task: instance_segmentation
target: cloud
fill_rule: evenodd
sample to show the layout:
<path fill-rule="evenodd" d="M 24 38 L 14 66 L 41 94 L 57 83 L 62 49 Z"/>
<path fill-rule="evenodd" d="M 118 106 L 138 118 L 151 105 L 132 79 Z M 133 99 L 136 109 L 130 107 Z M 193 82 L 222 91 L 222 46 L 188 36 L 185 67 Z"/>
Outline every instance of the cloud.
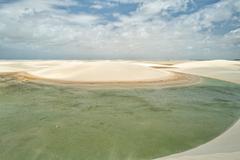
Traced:
<path fill-rule="evenodd" d="M 109 59 L 114 58 L 166 58 L 170 59 L 187 58 L 239 58 L 239 52 L 240 48 L 239 43 L 240 23 L 239 19 L 240 11 L 240 2 L 232 0 L 226 1 L 221 1 L 214 3 L 207 3 L 200 8 L 196 7 L 199 4 L 194 0 L 151 0 L 147 1 L 141 0 L 116 0 L 94 1 L 86 5 L 80 1 L 68 0 L 38 0 L 34 1 L 28 0 L 23 0 L 12 3 L 6 3 L 0 4 L 0 58 L 3 53 L 5 58 L 8 50 L 12 57 L 21 55 L 35 57 L 43 56 L 52 57 L 105 58 Z M 111 10 L 116 20 L 109 19 L 101 12 L 94 13 L 83 9 L 82 6 L 98 10 L 102 10 L 124 4 L 134 4 L 138 4 L 137 9 L 127 13 L 121 13 Z M 69 8 L 74 7 L 79 12 L 69 12 Z M 65 9 L 59 9 L 54 6 L 60 6 Z M 25 52 L 29 54 L 23 54 Z"/>
<path fill-rule="evenodd" d="M 94 2 L 91 6 L 90 4 L 90 8 L 96 9 L 100 9 L 99 10 L 101 9 L 108 8 L 116 7 L 118 4 L 114 2 L 99 1 L 94 1 Z"/>
<path fill-rule="evenodd" d="M 164 0 L 165 1 L 150 1 L 143 3 L 144 4 L 140 7 L 138 11 L 141 13 L 149 15 L 161 15 L 168 14 L 170 10 L 171 11 L 185 11 L 187 8 L 188 3 L 192 2 L 190 1 L 192 0 L 177 0 L 173 1 L 173 0 L 168 1 Z"/>

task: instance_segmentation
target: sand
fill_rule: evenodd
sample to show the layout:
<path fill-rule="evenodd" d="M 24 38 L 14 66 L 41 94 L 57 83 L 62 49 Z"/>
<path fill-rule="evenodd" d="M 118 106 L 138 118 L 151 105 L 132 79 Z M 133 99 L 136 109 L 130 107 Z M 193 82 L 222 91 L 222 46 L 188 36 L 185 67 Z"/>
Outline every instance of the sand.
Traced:
<path fill-rule="evenodd" d="M 141 63 L 137 63 L 125 61 L 119 61 L 115 62 L 109 61 L 94 61 L 90 62 L 82 61 L 51 61 L 45 62 L 41 61 L 31 62 L 24 62 L 20 61 L 18 62 L 0 62 L 0 72 L 25 72 L 36 77 L 39 77 L 47 79 L 77 82 L 90 82 L 94 83 L 101 82 L 135 82 L 144 81 L 142 82 L 161 81 L 168 80 L 174 78 L 174 73 L 164 70 L 157 70 Z"/>
<path fill-rule="evenodd" d="M 210 61 L 193 61 L 182 63 L 176 64 L 172 66 L 176 68 L 175 70 L 179 72 L 191 74 L 212 78 L 218 79 L 231 82 L 240 84 L 240 61 L 236 61 L 218 60 L 214 60 Z"/>
<path fill-rule="evenodd" d="M 149 67 L 137 64 L 138 63 L 124 62 L 119 62 L 101 61 L 98 62 L 80 62 L 82 63 L 74 62 L 68 62 L 54 67 L 50 67 L 47 69 L 35 72 L 29 72 L 32 74 L 41 77 L 52 79 L 56 79 L 69 81 L 86 82 L 129 82 L 146 81 L 150 81 L 165 80 L 170 79 L 175 75 L 168 71 L 160 70 L 162 71 L 155 70 Z"/>
<path fill-rule="evenodd" d="M 176 74 L 174 72 L 184 73 L 207 77 L 212 78 L 223 80 L 235 83 L 240 83 L 240 62 L 238 61 L 217 60 L 209 61 L 164 61 L 157 62 L 151 61 L 152 62 L 142 61 L 143 62 L 137 61 L 92 61 L 52 61 L 0 61 L 0 73 L 13 72 L 25 72 L 30 75 L 41 78 L 74 82 L 138 82 L 163 81 L 167 81 L 176 78 Z"/>

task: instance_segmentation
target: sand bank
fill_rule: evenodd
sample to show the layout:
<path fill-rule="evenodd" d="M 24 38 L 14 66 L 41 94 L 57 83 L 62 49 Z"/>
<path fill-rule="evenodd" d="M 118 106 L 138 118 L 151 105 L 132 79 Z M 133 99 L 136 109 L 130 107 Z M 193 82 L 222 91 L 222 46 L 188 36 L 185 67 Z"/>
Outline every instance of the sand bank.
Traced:
<path fill-rule="evenodd" d="M 176 83 L 190 79 L 184 74 L 177 73 L 165 69 L 164 65 L 145 63 L 141 62 L 125 61 L 2 61 L 0 64 L 0 73 L 15 73 L 15 76 L 24 77 L 27 79 L 39 79 L 59 82 L 70 83 L 148 83 L 157 82 L 166 83 L 176 81 Z M 187 81 L 183 82 L 187 84 Z"/>

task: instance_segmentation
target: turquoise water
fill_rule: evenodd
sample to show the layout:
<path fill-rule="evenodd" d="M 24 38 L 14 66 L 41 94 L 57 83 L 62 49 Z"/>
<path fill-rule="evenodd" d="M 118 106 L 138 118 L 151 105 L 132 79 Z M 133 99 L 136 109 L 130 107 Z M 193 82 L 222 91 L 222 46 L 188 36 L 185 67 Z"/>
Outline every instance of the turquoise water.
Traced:
<path fill-rule="evenodd" d="M 202 83 L 194 86 L 183 87 L 161 88 L 157 86 L 146 88 L 106 88 L 66 87 L 36 84 L 25 82 L 19 82 L 10 78 L 0 77 L 0 159 L 7 160 L 100 160 L 146 160 L 179 152 L 195 147 L 208 141 L 219 135 L 232 125 L 240 117 L 240 85 L 225 82 L 216 80 L 205 79 Z"/>

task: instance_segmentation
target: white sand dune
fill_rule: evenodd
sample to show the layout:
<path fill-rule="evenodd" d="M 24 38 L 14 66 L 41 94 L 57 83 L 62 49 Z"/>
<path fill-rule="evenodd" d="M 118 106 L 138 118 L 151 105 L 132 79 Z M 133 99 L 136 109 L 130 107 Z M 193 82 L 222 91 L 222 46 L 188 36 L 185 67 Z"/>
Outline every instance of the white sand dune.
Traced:
<path fill-rule="evenodd" d="M 177 64 L 172 67 L 176 67 L 176 71 L 186 73 L 213 78 L 222 80 L 236 83 L 240 83 L 240 62 L 238 61 L 217 60 L 216 60 L 211 60 L 213 61 L 193 61 Z"/>
<path fill-rule="evenodd" d="M 26 72 L 33 75 L 45 78 L 63 80 L 74 81 L 87 82 L 108 82 L 119 81 L 117 82 L 126 81 L 143 81 L 162 80 L 166 80 L 171 79 L 174 75 L 171 71 L 186 73 L 213 78 L 219 79 L 236 83 L 240 83 L 240 61 L 213 60 L 215 61 L 190 61 L 174 63 L 168 62 L 149 62 L 127 61 L 60 61 L 56 61 L 50 60 L 52 61 L 0 61 L 0 72 Z M 170 66 L 165 64 L 173 64 Z"/>
<path fill-rule="evenodd" d="M 48 69 L 42 70 L 35 72 L 31 72 L 31 74 L 41 77 L 52 79 L 57 79 L 70 81 L 87 82 L 126 82 L 149 81 L 166 80 L 172 77 L 174 75 L 168 71 L 161 70 L 161 71 L 153 69 L 149 67 L 135 63 L 125 62 L 97 61 L 99 62 L 80 62 L 82 63 L 75 62 L 71 62 L 63 63 L 60 65 L 53 67 L 49 67 Z"/>
<path fill-rule="evenodd" d="M 14 61 L 8 62 L 2 61 L 4 62 L 0 62 L 0 72 L 26 72 L 31 75 L 47 79 L 68 81 L 75 82 L 136 82 L 165 81 L 174 78 L 175 74 L 166 70 L 159 70 L 149 67 L 154 64 L 143 63 L 126 61 Z"/>
<path fill-rule="evenodd" d="M 214 78 L 236 83 L 240 83 L 240 61 L 213 60 L 215 61 L 195 61 L 171 62 L 149 62 L 127 61 L 56 61 L 50 60 L 52 61 L 0 61 L 0 72 L 26 72 L 32 75 L 48 79 L 69 81 L 80 82 L 122 82 L 157 81 L 173 79 L 174 75 L 172 71 Z M 167 64 L 171 64 L 170 66 Z"/>

